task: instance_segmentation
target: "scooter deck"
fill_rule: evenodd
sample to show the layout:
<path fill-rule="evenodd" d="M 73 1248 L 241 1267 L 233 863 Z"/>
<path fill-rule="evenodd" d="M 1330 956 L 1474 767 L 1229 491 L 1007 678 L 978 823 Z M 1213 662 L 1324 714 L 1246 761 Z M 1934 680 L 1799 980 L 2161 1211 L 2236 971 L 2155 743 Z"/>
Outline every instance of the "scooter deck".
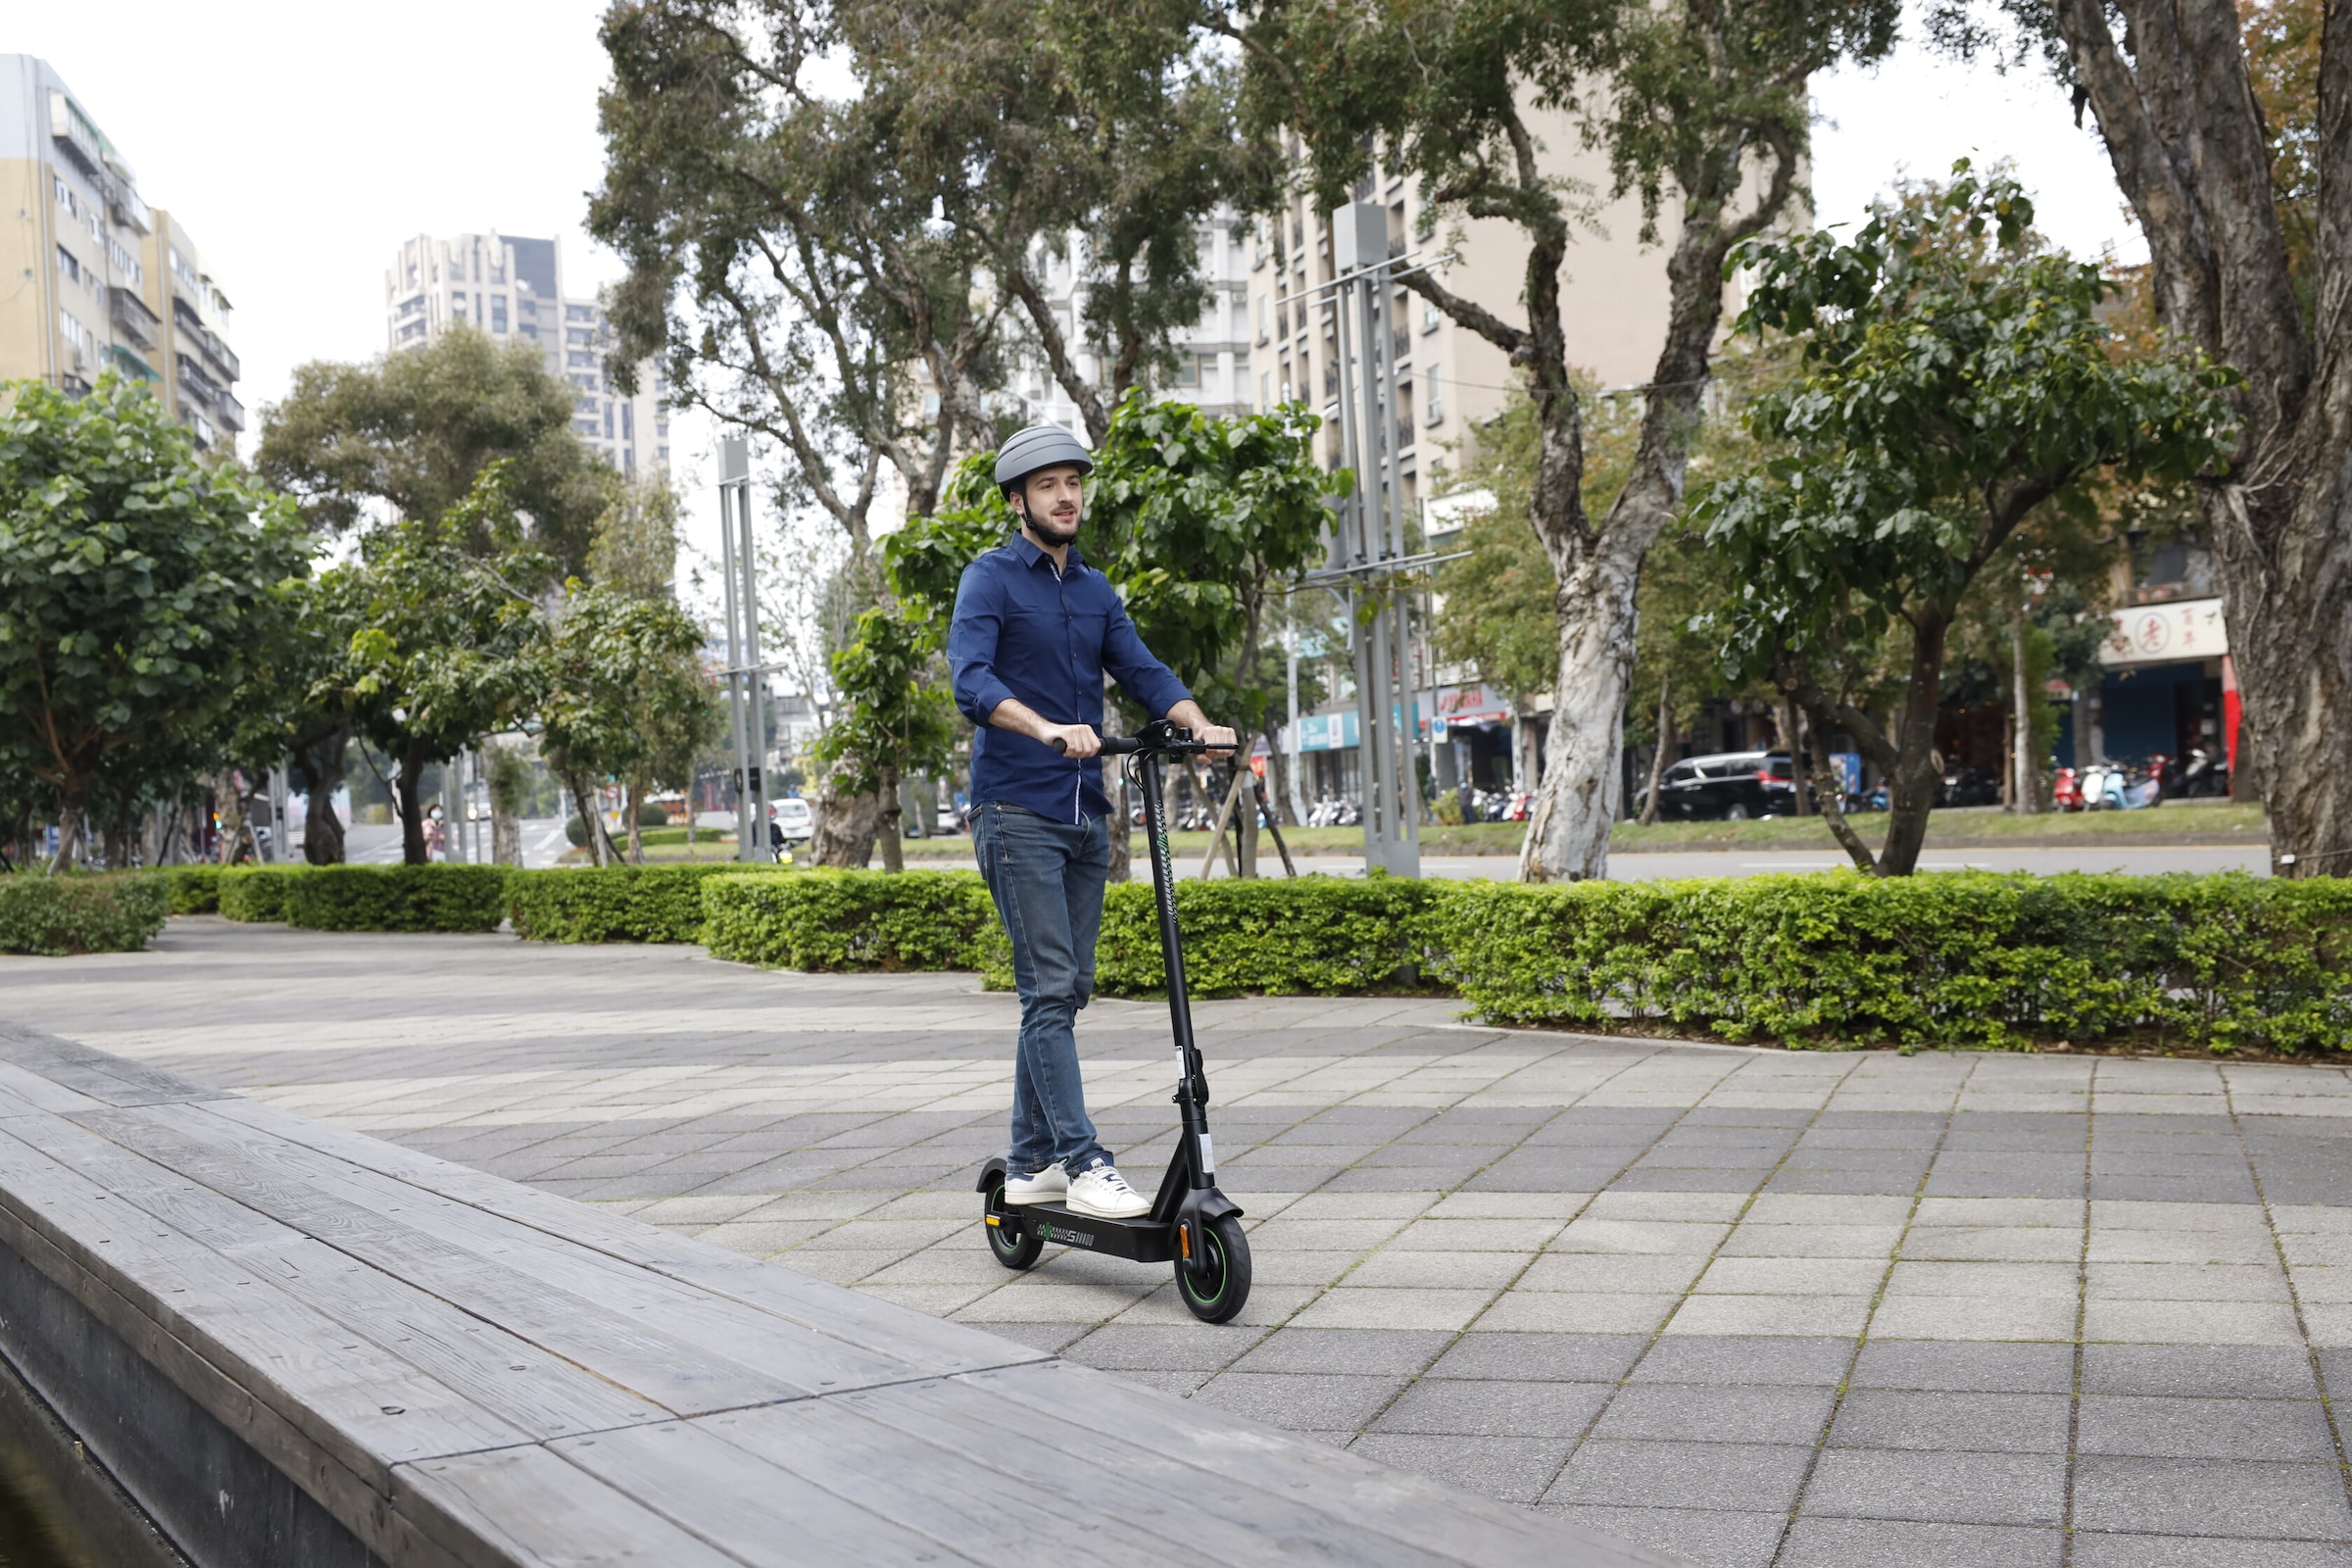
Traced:
<path fill-rule="evenodd" d="M 1073 1213 L 1062 1201 L 1004 1206 L 989 1215 L 991 1223 L 1016 1220 L 1050 1243 L 1090 1250 L 1101 1254 L 1149 1263 L 1166 1262 L 1174 1259 L 1174 1227 L 1148 1214 L 1128 1219 L 1105 1218 Z"/>

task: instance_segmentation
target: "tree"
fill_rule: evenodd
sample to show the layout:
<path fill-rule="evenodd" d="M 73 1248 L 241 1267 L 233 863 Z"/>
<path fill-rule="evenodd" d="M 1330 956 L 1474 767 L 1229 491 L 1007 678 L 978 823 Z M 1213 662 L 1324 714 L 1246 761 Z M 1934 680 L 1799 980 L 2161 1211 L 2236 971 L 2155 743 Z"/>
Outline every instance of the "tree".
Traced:
<path fill-rule="evenodd" d="M 1639 580 L 1648 549 L 1677 514 L 1722 310 L 1723 268 L 1733 246 L 1783 218 L 1808 142 L 1807 76 L 1842 59 L 1876 60 L 1891 46 L 1898 6 L 1891 0 L 1766 0 L 1706 4 L 1689 0 L 1382 0 L 1350 7 L 1269 6 L 1247 26 L 1213 14 L 1247 48 L 1255 124 L 1290 124 L 1306 142 L 1317 198 L 1336 207 L 1379 161 L 1420 181 L 1425 239 L 1442 220 L 1490 219 L 1512 224 L 1528 244 L 1516 321 L 1451 290 L 1433 268 L 1406 272 L 1399 280 L 1522 368 L 1542 442 L 1527 514 L 1554 568 L 1557 657 L 1544 779 L 1521 858 L 1521 875 L 1535 881 L 1601 875 L 1618 804 L 1622 724 L 1635 647 Z M 1646 231 L 1664 243 L 1670 291 L 1666 335 L 1648 384 L 1632 464 L 1606 513 L 1595 519 L 1581 497 L 1587 456 L 1583 406 L 1572 381 L 1560 290 L 1582 206 L 1578 194 L 1542 168 L 1537 115 L 1570 115 L 1611 159 L 1613 194 L 1640 196 Z"/>
<path fill-rule="evenodd" d="M 2352 872 L 2352 314 L 2340 306 L 2352 287 L 2352 7 L 2286 0 L 2247 5 L 2245 25 L 2231 0 L 2003 0 L 2027 50 L 2039 49 L 2094 116 L 2120 185 L 2148 243 L 2157 319 L 2168 333 L 2238 371 L 2237 431 L 2227 474 L 2199 491 L 2212 539 L 2244 715 L 2235 784 L 2266 804 L 2275 869 L 2289 876 Z M 1963 0 L 1947 0 L 1936 19 L 1939 37 L 1961 51 L 1987 45 L 1991 34 Z M 2299 279 L 2299 242 L 2308 236 L 2308 279 Z"/>
<path fill-rule="evenodd" d="M 349 640 L 350 660 L 330 668 L 314 701 L 349 704 L 361 735 L 398 762 L 399 774 L 389 783 L 402 823 L 405 863 L 422 864 L 426 858 L 420 791 L 424 766 L 447 760 L 490 734 L 513 727 L 537 709 L 541 694 L 538 647 L 545 634 L 538 598 L 553 567 L 548 558 L 522 541 L 522 526 L 506 489 L 508 466 L 494 460 L 462 502 L 439 519 L 407 519 L 372 529 L 363 538 L 360 561 L 329 572 L 329 590 L 360 624 Z"/>
<path fill-rule="evenodd" d="M 461 505 L 493 461 L 506 464 L 505 490 L 514 509 L 529 515 L 529 541 L 566 570 L 581 569 L 595 526 L 609 506 L 615 476 L 571 430 L 575 393 L 546 369 L 539 348 L 523 341 L 503 346 L 461 323 L 427 346 L 404 350 L 361 366 L 317 361 L 297 368 L 288 398 L 265 410 L 255 466 L 264 479 L 295 497 L 306 520 L 320 533 L 349 533 L 384 508 L 410 518 L 439 519 Z M 477 553 L 493 547 L 485 535 L 457 541 Z"/>
<path fill-rule="evenodd" d="M 574 581 L 549 635 L 533 649 L 542 750 L 587 816 L 592 852 L 599 864 L 609 863 L 612 847 L 591 805 L 595 786 L 608 777 L 621 778 L 627 789 L 629 858 L 642 859 L 636 818 L 646 782 L 658 763 L 676 755 L 675 733 L 687 731 L 698 741 L 713 706 L 710 682 L 697 662 L 704 638 L 700 627 L 671 602 L 634 597 L 610 587 L 584 587 Z"/>
<path fill-rule="evenodd" d="M 1766 467 L 1714 485 L 1697 510 L 1734 567 L 1737 592 L 1722 612 L 1726 668 L 1788 692 L 1822 736 L 1843 728 L 1889 780 L 1890 815 L 1885 847 L 1876 858 L 1833 809 L 1830 823 L 1856 864 L 1891 876 L 1914 870 L 1940 778 L 1934 739 L 1948 634 L 1970 588 L 2040 508 L 2096 527 L 2095 487 L 2101 474 L 2185 479 L 2214 464 L 2227 441 L 2226 373 L 2204 363 L 2115 359 L 2098 311 L 2109 290 L 2098 270 L 2045 251 L 2030 238 L 2033 205 L 2013 179 L 1975 176 L 1963 161 L 1950 185 L 1878 211 L 1850 242 L 1827 233 L 1742 247 L 1734 259 L 1756 276 L 1740 328 L 1804 335 L 1803 374 L 1791 389 L 1760 399 L 1749 419 L 1758 438 L 1786 447 Z M 1908 635 L 1908 672 L 1897 723 L 1885 728 L 1851 699 L 1841 680 L 1890 627 Z"/>
<path fill-rule="evenodd" d="M 289 506 L 231 473 L 199 464 L 190 438 L 142 388 L 109 376 L 78 403 L 38 383 L 19 383 L 0 420 L 0 750 L 54 796 L 61 833 L 52 870 L 71 869 L 81 850 L 92 792 L 109 760 L 137 747 L 187 746 L 220 729 L 241 679 L 287 611 L 287 583 L 307 569 L 307 546 Z"/>
<path fill-rule="evenodd" d="M 887 872 L 903 871 L 900 780 L 945 766 L 959 728 L 948 683 L 938 678 L 941 629 L 935 620 L 911 618 L 897 606 L 875 606 L 858 616 L 852 641 L 832 658 L 833 682 L 844 708 L 811 748 L 815 760 L 844 768 L 854 791 L 876 796 L 882 804 L 878 839 Z"/>

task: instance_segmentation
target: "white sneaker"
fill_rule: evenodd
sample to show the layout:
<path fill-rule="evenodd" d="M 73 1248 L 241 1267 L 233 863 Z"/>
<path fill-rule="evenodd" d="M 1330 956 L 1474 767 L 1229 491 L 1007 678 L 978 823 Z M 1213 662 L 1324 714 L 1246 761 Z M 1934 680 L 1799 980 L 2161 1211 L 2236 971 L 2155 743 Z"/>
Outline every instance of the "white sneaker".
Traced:
<path fill-rule="evenodd" d="M 1151 1202 L 1136 1193 L 1114 1166 L 1104 1163 L 1090 1168 L 1068 1183 L 1066 1202 L 1071 1212 L 1101 1218 L 1132 1218 L 1146 1214 L 1151 1209 Z"/>
<path fill-rule="evenodd" d="M 1070 1182 L 1065 1169 L 1059 1164 L 1050 1164 L 1041 1170 L 1027 1175 L 1008 1173 L 1004 1189 L 1004 1200 L 1007 1204 L 1018 1205 L 1059 1200 L 1069 1192 Z"/>

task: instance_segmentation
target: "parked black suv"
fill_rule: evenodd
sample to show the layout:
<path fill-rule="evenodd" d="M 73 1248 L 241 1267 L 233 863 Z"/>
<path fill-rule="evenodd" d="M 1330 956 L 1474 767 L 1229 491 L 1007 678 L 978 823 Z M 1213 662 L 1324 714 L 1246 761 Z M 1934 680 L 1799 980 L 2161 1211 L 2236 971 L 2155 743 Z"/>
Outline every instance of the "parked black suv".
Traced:
<path fill-rule="evenodd" d="M 1746 752 L 1690 758 L 1671 764 L 1660 781 L 1659 817 L 1681 820 L 1724 818 L 1734 820 L 1794 813 L 1794 789 L 1789 756 L 1779 752 Z M 1645 804 L 1646 790 L 1636 804 L 1638 812 Z"/>

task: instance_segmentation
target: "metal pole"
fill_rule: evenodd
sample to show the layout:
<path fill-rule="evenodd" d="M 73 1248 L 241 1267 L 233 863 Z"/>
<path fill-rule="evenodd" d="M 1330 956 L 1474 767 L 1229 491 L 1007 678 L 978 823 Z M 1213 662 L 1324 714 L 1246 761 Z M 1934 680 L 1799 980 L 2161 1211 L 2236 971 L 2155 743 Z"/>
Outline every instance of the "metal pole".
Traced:
<path fill-rule="evenodd" d="M 743 579 L 742 591 L 746 726 L 751 771 L 748 777 L 756 841 L 754 858 L 763 862 L 767 859 L 769 811 L 766 765 L 769 750 L 766 681 L 760 650 L 756 551 L 748 468 L 735 482 L 737 522 L 740 530 L 738 558 Z"/>
<path fill-rule="evenodd" d="M 739 584 L 735 557 L 736 532 L 731 512 L 733 492 L 738 475 L 748 477 L 748 443 L 741 437 L 728 437 L 720 441 L 720 482 L 718 492 L 721 515 L 722 573 L 726 626 L 727 690 L 735 769 L 738 861 L 754 863 L 757 851 L 751 822 L 750 778 L 743 670 L 746 663 L 740 645 L 738 611 Z"/>

